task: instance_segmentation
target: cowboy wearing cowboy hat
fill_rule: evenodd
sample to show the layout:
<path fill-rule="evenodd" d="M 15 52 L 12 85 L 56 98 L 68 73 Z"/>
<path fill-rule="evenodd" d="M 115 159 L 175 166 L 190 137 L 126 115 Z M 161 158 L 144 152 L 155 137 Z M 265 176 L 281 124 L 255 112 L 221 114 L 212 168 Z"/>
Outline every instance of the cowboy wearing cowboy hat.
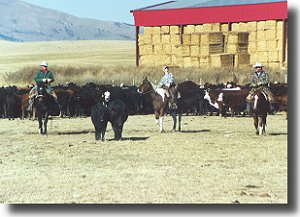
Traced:
<path fill-rule="evenodd" d="M 158 84 L 156 91 L 162 96 L 164 102 L 164 95 L 167 95 L 165 96 L 170 97 L 169 91 L 168 90 L 173 82 L 174 84 L 174 79 L 173 74 L 169 72 L 169 68 L 168 66 L 164 66 L 163 69 L 163 73 L 164 73 L 159 83 Z"/>
<path fill-rule="evenodd" d="M 47 61 L 42 61 L 40 64 L 41 69 L 36 72 L 34 76 L 34 81 L 35 79 L 36 84 L 42 83 L 45 85 L 46 89 L 47 92 L 54 97 L 54 98 L 57 103 L 57 96 L 50 84 L 54 81 L 54 78 L 52 72 L 49 71 L 48 68 L 49 65 Z M 33 102 L 33 98 L 37 93 L 37 85 L 35 85 L 31 90 L 29 94 L 29 100 L 30 100 L 28 109 L 26 110 L 30 110 L 32 106 Z"/>
<path fill-rule="evenodd" d="M 249 95 L 247 96 L 247 100 L 249 103 L 252 99 L 255 91 L 259 91 L 259 90 L 265 93 L 267 96 L 270 106 L 270 111 L 271 113 L 275 113 L 275 109 L 274 106 L 275 102 L 274 97 L 272 93 L 269 88 L 269 77 L 268 73 L 263 70 L 263 66 L 264 67 L 261 63 L 255 63 L 257 64 L 253 65 L 253 68 L 255 68 L 255 72 L 252 75 L 251 83 L 250 84 L 251 90 L 249 91 Z"/>

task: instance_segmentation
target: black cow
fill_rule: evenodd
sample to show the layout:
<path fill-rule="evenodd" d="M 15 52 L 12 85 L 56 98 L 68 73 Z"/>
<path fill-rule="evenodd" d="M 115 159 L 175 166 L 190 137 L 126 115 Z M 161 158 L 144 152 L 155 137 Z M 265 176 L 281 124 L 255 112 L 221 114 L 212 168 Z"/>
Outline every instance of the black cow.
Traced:
<path fill-rule="evenodd" d="M 17 117 L 21 117 L 21 109 L 22 95 L 19 94 L 16 86 L 10 86 L 5 89 L 6 93 L 5 102 L 5 108 L 7 117 L 9 120 L 13 119 Z"/>
<path fill-rule="evenodd" d="M 99 102 L 93 106 L 91 112 L 91 116 L 92 122 L 94 126 L 95 130 L 95 139 L 98 140 L 104 141 L 105 139 L 105 134 L 109 117 L 109 114 L 107 106 L 104 102 Z"/>
<path fill-rule="evenodd" d="M 118 99 L 113 101 L 108 104 L 109 120 L 109 121 L 112 125 L 112 126 L 114 133 L 114 137 L 117 141 L 118 140 L 122 139 L 122 134 L 123 126 L 128 117 L 129 112 L 128 111 L 126 104 L 120 100 L 119 101 Z"/>
<path fill-rule="evenodd" d="M 6 92 L 3 86 L 2 88 L 1 86 L 0 91 L 0 118 L 5 118 L 6 116 L 6 109 L 5 104 L 6 96 Z"/>

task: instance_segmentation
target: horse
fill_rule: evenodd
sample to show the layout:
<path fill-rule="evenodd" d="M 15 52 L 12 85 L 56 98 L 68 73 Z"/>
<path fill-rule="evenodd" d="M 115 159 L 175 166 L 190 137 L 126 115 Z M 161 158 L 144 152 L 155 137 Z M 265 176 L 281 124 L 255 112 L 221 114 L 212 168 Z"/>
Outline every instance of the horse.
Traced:
<path fill-rule="evenodd" d="M 267 123 L 267 116 L 269 109 L 269 102 L 268 102 L 266 94 L 261 91 L 256 91 L 254 94 L 253 99 L 250 105 L 252 109 L 252 116 L 254 120 L 254 126 L 256 130 L 256 134 L 259 135 L 266 135 L 265 128 L 265 127 Z"/>
<path fill-rule="evenodd" d="M 152 101 L 155 117 L 156 124 L 159 124 L 161 134 L 162 133 L 164 132 L 163 126 L 163 122 L 165 115 L 169 112 L 173 119 L 173 131 L 176 131 L 176 115 L 177 105 L 176 107 L 177 96 L 178 92 L 176 87 L 173 83 L 168 90 L 170 95 L 170 97 L 165 97 L 164 101 L 162 97 L 162 96 L 156 92 L 151 83 L 146 77 L 142 82 L 137 91 L 141 94 L 145 95 L 146 94 L 150 94 Z"/>
<path fill-rule="evenodd" d="M 36 116 L 38 120 L 39 126 L 39 134 L 47 134 L 47 124 L 49 116 L 50 115 L 55 111 L 55 102 L 54 97 L 49 94 L 46 90 L 46 88 L 44 84 L 38 84 L 37 87 L 37 94 L 34 98 L 33 107 L 35 108 L 36 112 Z M 44 129 L 43 127 L 44 124 Z"/>

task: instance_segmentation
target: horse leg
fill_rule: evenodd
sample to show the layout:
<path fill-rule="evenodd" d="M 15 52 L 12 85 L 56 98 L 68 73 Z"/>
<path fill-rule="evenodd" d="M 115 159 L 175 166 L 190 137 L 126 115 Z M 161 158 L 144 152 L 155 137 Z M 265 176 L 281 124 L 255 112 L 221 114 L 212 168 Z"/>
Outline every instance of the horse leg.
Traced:
<path fill-rule="evenodd" d="M 39 134 L 43 134 L 43 127 L 42 124 L 43 126 L 42 119 L 42 114 L 38 114 L 38 118 L 39 128 Z"/>
<path fill-rule="evenodd" d="M 262 120 L 262 135 L 266 135 L 265 128 L 266 125 L 266 121 L 267 115 L 263 115 Z"/>
<path fill-rule="evenodd" d="M 47 114 L 45 114 L 44 127 L 44 133 L 46 136 L 47 132 L 47 124 L 49 115 Z"/>
<path fill-rule="evenodd" d="M 155 111 L 155 122 L 158 126 L 159 122 L 159 113 Z"/>
<path fill-rule="evenodd" d="M 160 133 L 163 133 L 164 132 L 163 125 L 164 116 L 160 116 L 159 119 Z"/>
<path fill-rule="evenodd" d="M 173 119 L 173 132 L 177 131 L 176 130 L 177 120 L 176 115 L 176 111 L 172 111 L 174 112 L 170 112 L 172 113 L 170 114 Z"/>
<path fill-rule="evenodd" d="M 182 116 L 182 112 L 181 110 L 178 114 L 178 131 L 181 131 L 181 124 Z"/>
<path fill-rule="evenodd" d="M 253 113 L 254 125 L 254 126 L 256 130 L 256 135 L 259 135 L 258 126 L 258 117 L 254 114 Z"/>

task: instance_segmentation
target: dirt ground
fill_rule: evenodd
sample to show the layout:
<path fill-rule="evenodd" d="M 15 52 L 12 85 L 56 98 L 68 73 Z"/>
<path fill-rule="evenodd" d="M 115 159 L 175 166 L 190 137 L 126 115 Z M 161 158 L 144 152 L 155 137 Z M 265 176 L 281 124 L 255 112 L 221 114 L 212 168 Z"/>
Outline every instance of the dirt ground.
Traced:
<path fill-rule="evenodd" d="M 56 117 L 49 121 L 48 136 L 38 135 L 38 123 L 28 120 L 18 120 L 10 121 L 6 119 L 0 119 L 0 202 L 5 204 L 34 203 L 57 203 L 67 204 L 71 203 L 120 204 L 180 203 L 205 204 L 260 203 L 264 204 L 275 203 L 287 204 L 288 195 L 287 168 L 288 156 L 287 152 L 288 142 L 287 121 L 282 113 L 268 117 L 267 136 L 255 136 L 252 118 L 225 118 L 213 116 L 183 116 L 182 132 L 171 132 L 172 124 L 171 117 L 167 116 L 165 120 L 166 133 L 160 134 L 153 115 L 139 116 L 130 116 L 124 127 L 123 141 L 114 141 L 111 126 L 108 126 L 105 142 L 95 142 L 94 137 L 94 129 L 90 118 L 61 119 Z"/>

